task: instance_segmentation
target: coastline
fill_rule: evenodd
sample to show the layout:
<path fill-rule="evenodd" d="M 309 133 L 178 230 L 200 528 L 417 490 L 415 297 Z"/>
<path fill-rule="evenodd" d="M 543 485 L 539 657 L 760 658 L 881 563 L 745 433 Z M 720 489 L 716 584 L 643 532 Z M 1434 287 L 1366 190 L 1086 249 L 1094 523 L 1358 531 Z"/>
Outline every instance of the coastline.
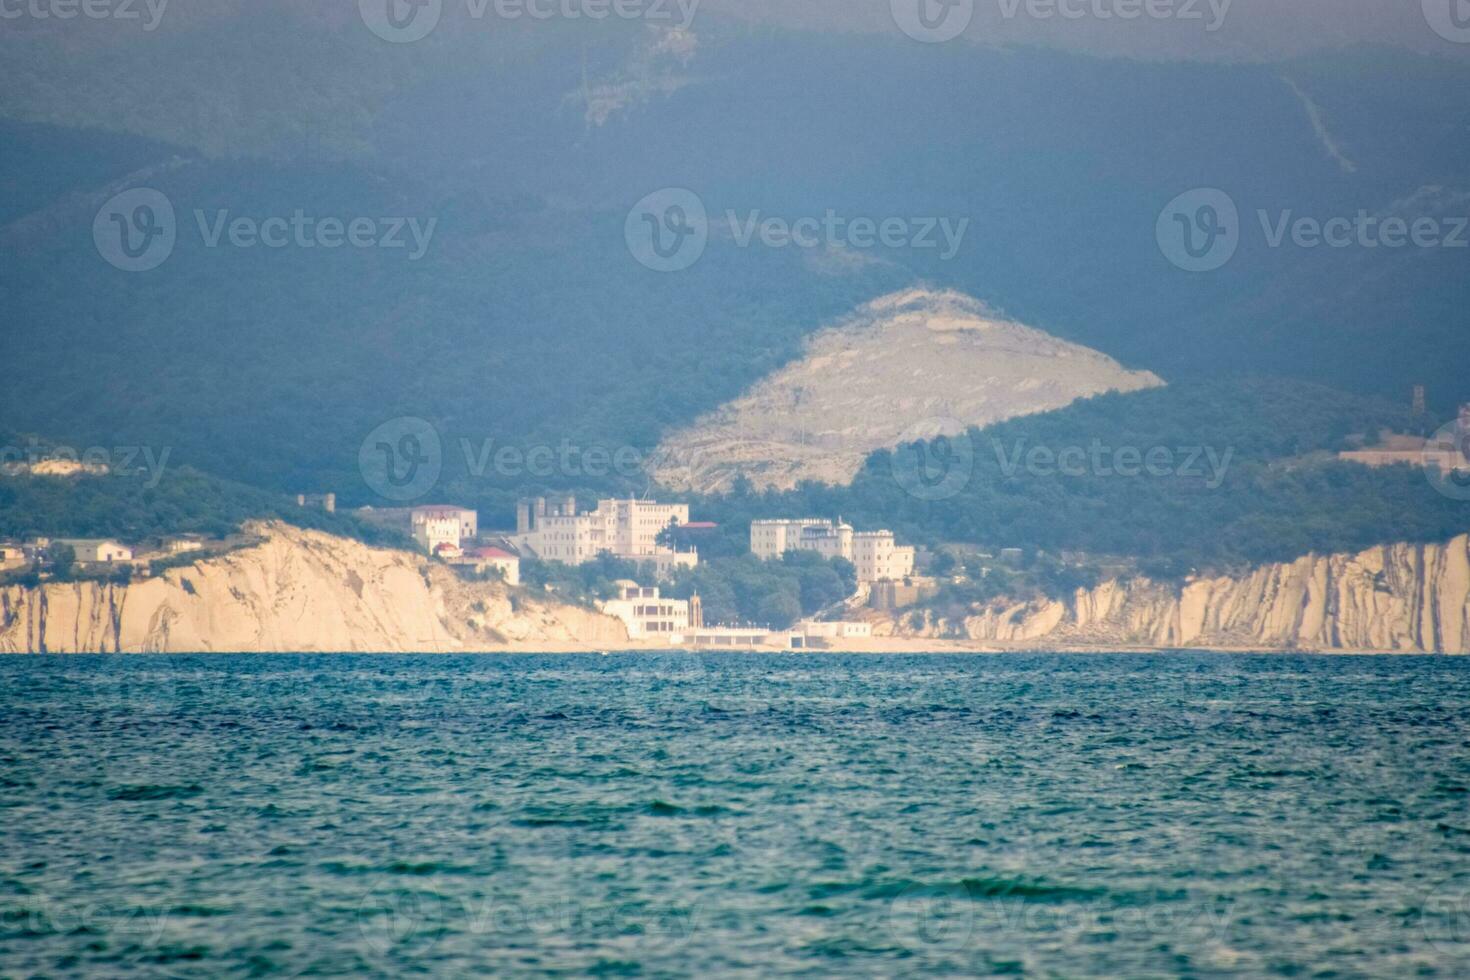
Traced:
<path fill-rule="evenodd" d="M 1065 598 L 993 606 L 954 620 L 926 619 L 921 627 L 868 611 L 874 635 L 851 639 L 829 638 L 803 650 L 787 651 L 779 630 L 768 645 L 736 649 L 631 640 L 622 620 L 561 600 L 555 593 L 464 580 L 448 567 L 423 557 L 280 524 L 251 526 L 259 544 L 184 565 L 135 583 L 79 582 L 0 587 L 0 653 L 214 653 L 555 654 L 723 652 L 878 655 L 1051 653 L 1076 654 L 1207 652 L 1226 654 L 1393 655 L 1470 654 L 1470 535 L 1441 544 L 1385 545 L 1353 555 L 1307 556 L 1292 563 L 1263 567 L 1237 578 L 1200 578 L 1177 587 L 1142 579 L 1108 581 Z"/>

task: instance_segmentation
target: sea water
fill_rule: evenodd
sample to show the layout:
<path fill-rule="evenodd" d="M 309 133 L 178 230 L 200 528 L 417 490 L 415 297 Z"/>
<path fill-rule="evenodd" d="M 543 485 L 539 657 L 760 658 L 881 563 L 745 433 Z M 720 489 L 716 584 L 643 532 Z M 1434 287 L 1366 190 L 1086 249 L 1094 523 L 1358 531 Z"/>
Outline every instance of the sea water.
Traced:
<path fill-rule="evenodd" d="M 0 659 L 0 975 L 184 977 L 398 976 L 1470 976 L 1470 661 L 1447 658 L 1313 658 L 1290 656 L 637 656 L 36 657 Z"/>

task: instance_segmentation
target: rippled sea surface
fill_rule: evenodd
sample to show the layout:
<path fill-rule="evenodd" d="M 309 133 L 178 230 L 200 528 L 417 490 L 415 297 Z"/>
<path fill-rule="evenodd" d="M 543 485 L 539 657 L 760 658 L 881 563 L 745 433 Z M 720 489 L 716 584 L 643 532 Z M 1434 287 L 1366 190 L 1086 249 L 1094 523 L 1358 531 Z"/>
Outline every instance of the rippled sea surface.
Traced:
<path fill-rule="evenodd" d="M 647 655 L 603 657 L 463 657 L 13 658 L 0 660 L 0 976 L 895 976 L 1470 976 L 1470 660 L 1252 657 L 796 657 Z"/>

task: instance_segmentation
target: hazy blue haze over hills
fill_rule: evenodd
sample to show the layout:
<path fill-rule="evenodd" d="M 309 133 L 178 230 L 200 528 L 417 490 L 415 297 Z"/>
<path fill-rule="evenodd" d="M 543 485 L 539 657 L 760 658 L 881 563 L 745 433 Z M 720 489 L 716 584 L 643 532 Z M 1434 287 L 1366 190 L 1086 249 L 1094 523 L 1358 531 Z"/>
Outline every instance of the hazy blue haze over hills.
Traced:
<path fill-rule="evenodd" d="M 431 418 L 451 439 L 654 446 L 661 434 L 724 402 L 799 352 L 802 337 L 862 302 L 917 280 L 965 290 L 1017 318 L 1183 384 L 1241 372 L 1296 377 L 1402 401 L 1411 382 L 1425 382 L 1440 412 L 1469 395 L 1466 250 L 1268 247 L 1255 213 L 1331 216 L 1386 212 L 1464 214 L 1470 106 L 1455 97 L 1470 70 L 1457 61 L 1364 47 L 1264 65 L 1199 65 L 1101 59 L 1042 50 L 917 45 L 899 37 L 788 32 L 702 17 L 691 57 L 672 56 L 645 25 L 556 23 L 494 32 L 441 32 L 420 45 L 381 45 L 349 14 L 308 14 L 280 5 L 220 22 L 197 13 L 137 44 L 102 36 L 64 78 L 45 71 L 54 37 L 9 64 L 5 115 L 95 128 L 5 122 L 7 178 L 0 192 L 4 300 L 15 321 L 0 340 L 6 364 L 35 383 L 0 391 L 0 412 L 15 427 L 74 441 L 109 438 L 173 445 L 183 461 L 280 489 L 333 487 L 363 497 L 356 456 L 366 432 L 396 414 Z M 971 222 L 952 261 L 918 250 L 878 250 L 879 261 L 837 274 L 794 249 L 742 248 L 720 233 L 692 270 L 657 276 L 632 261 L 621 241 L 629 207 L 666 185 L 696 190 L 713 216 L 931 216 Z M 439 221 L 422 261 L 394 251 L 204 248 L 193 211 L 239 215 L 410 215 Z M 129 175 L 168 194 L 180 214 L 180 242 L 166 265 L 146 275 L 124 275 L 98 259 L 89 230 L 105 188 Z M 1212 274 L 1185 274 L 1160 254 L 1154 222 L 1172 196 L 1201 185 L 1224 188 L 1239 205 L 1245 241 L 1231 264 Z M 588 111 L 608 90 L 621 93 L 604 119 Z M 103 134 L 98 123 L 149 136 Z"/>

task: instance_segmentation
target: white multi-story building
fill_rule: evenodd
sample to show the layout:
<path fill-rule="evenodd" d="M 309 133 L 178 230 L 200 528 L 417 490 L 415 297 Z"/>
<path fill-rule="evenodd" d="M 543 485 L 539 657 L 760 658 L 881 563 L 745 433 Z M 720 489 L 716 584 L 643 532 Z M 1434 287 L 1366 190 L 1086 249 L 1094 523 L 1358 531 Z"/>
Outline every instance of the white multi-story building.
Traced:
<path fill-rule="evenodd" d="M 454 506 L 437 505 L 413 508 L 410 517 L 411 525 L 416 532 L 420 525 L 432 520 L 437 521 L 452 520 L 457 523 L 460 542 L 473 541 L 479 536 L 477 511 Z"/>
<path fill-rule="evenodd" d="M 853 563 L 860 584 L 902 579 L 912 575 L 915 561 L 915 548 L 897 546 L 894 534 L 890 531 L 855 532 L 850 524 L 817 519 L 755 521 L 751 527 L 751 551 L 763 560 L 775 559 L 789 551 L 813 551 L 828 559 L 841 557 Z"/>
<path fill-rule="evenodd" d="M 757 557 L 768 560 L 779 557 L 789 551 L 816 551 L 829 558 L 840 557 L 851 559 L 853 528 L 846 523 L 815 519 L 795 520 L 766 520 L 753 522 L 751 528 L 751 550 Z"/>
<path fill-rule="evenodd" d="M 455 551 L 460 551 L 465 543 L 474 541 L 478 535 L 478 515 L 476 511 L 450 506 L 431 506 L 413 509 L 410 516 L 410 524 L 413 537 L 417 544 L 431 555 L 440 554 L 441 546 L 448 545 Z"/>
<path fill-rule="evenodd" d="M 606 614 L 622 620 L 627 627 L 630 639 L 655 638 L 666 638 L 672 641 L 674 636 L 686 632 L 691 624 L 690 601 L 662 598 L 658 588 L 642 587 L 630 581 L 620 581 L 619 585 L 619 598 L 601 603 L 601 610 Z"/>
<path fill-rule="evenodd" d="M 698 561 L 697 552 L 678 552 L 657 543 L 657 536 L 672 524 L 688 524 L 690 514 L 688 505 L 636 500 L 606 499 L 600 501 L 595 511 L 577 514 L 573 498 L 564 498 L 547 507 L 545 501 L 523 502 L 519 510 L 518 533 L 512 540 L 518 550 L 530 553 L 543 560 L 576 565 L 592 560 L 604 552 L 621 559 L 655 563 L 661 576 L 679 567 L 693 567 Z"/>
<path fill-rule="evenodd" d="M 859 581 L 865 583 L 902 580 L 913 574 L 915 562 L 915 548 L 897 546 L 894 534 L 889 531 L 860 532 L 854 535 L 852 561 L 856 567 Z"/>

